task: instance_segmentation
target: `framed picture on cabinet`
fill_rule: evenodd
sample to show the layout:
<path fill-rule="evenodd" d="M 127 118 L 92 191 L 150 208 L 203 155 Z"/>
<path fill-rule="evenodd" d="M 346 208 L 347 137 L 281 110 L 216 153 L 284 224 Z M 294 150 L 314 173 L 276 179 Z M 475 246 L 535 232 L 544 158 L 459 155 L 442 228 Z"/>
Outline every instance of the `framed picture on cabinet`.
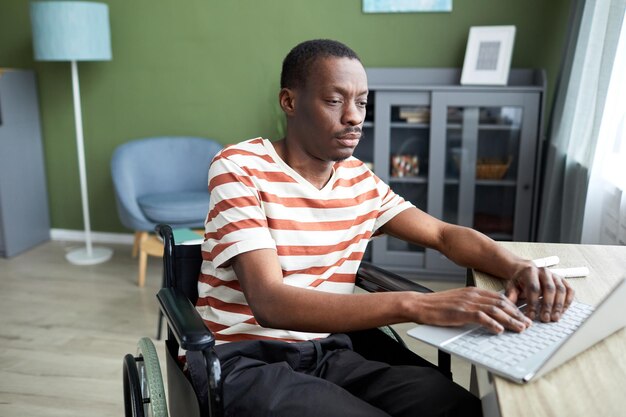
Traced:
<path fill-rule="evenodd" d="M 470 28 L 463 67 L 461 78 L 461 85 L 506 85 L 508 78 L 515 35 L 515 26 L 478 26 Z"/>

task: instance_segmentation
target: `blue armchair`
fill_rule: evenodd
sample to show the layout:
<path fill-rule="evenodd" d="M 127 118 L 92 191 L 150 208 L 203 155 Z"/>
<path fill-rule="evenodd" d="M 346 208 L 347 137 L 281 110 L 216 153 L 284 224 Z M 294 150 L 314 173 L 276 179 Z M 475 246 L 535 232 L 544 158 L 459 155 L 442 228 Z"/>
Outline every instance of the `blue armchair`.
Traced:
<path fill-rule="evenodd" d="M 208 168 L 213 157 L 222 149 L 222 145 L 212 140 L 194 137 L 154 137 L 130 141 L 116 148 L 111 159 L 111 171 L 119 217 L 124 226 L 135 231 L 135 242 L 133 248 L 133 256 L 141 251 L 139 270 L 139 285 L 143 286 L 145 279 L 146 253 L 150 245 L 146 243 L 149 236 L 157 224 L 166 223 L 175 228 L 202 228 L 207 214 L 209 204 L 208 183 Z M 161 257 L 163 253 L 149 253 Z M 163 246 L 153 244 L 152 248 Z"/>

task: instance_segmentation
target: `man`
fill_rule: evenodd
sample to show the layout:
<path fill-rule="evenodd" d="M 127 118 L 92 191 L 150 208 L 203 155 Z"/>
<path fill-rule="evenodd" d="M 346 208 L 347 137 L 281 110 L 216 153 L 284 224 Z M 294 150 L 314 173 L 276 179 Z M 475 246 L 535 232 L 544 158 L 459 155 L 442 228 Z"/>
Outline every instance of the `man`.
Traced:
<path fill-rule="evenodd" d="M 286 138 L 273 143 L 259 137 L 225 149 L 213 160 L 209 175 L 211 205 L 207 218 L 202 271 L 197 308 L 219 343 L 216 350 L 223 367 L 225 407 L 227 415 L 367 416 L 400 415 L 480 415 L 479 401 L 430 367 L 394 366 L 367 360 L 354 352 L 347 333 L 402 322 L 412 322 L 451 326 L 477 322 L 495 333 L 524 330 L 535 316 L 544 321 L 558 320 L 573 298 L 573 292 L 565 281 L 504 250 L 487 237 L 475 231 L 439 221 L 406 202 L 351 155 L 360 139 L 368 92 L 366 74 L 358 56 L 345 45 L 328 39 L 302 42 L 289 53 L 283 63 L 279 101 L 287 119 Z M 476 268 L 507 280 L 507 296 L 473 287 L 428 294 L 407 292 L 367 294 L 352 294 L 355 274 L 369 239 L 383 232 L 419 245 L 436 249 L 461 266 Z M 520 295 L 527 298 L 531 307 L 526 318 L 513 304 Z"/>

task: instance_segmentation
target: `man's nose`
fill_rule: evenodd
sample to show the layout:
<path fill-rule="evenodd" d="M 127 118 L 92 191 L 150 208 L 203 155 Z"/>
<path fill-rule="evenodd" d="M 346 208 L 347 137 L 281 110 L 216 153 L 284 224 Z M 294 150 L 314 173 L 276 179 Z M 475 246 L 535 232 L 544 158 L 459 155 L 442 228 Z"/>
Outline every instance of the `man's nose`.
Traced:
<path fill-rule="evenodd" d="M 359 125 L 364 121 L 365 113 L 365 109 L 358 106 L 356 102 L 348 102 L 344 110 L 342 123 L 354 126 Z"/>

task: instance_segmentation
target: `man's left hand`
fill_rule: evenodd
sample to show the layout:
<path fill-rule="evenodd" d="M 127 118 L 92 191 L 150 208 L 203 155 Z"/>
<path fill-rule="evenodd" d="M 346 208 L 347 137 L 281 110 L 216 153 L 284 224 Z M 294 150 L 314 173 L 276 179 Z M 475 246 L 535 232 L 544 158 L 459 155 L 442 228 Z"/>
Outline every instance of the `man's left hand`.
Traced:
<path fill-rule="evenodd" d="M 543 322 L 558 321 L 563 313 L 569 306 L 574 298 L 574 290 L 565 279 L 553 273 L 547 268 L 538 268 L 532 265 L 530 265 L 517 272 L 507 284 L 505 294 L 514 304 L 519 298 L 527 300 L 527 308 L 525 313 L 529 318 L 533 320 L 537 318 Z"/>

